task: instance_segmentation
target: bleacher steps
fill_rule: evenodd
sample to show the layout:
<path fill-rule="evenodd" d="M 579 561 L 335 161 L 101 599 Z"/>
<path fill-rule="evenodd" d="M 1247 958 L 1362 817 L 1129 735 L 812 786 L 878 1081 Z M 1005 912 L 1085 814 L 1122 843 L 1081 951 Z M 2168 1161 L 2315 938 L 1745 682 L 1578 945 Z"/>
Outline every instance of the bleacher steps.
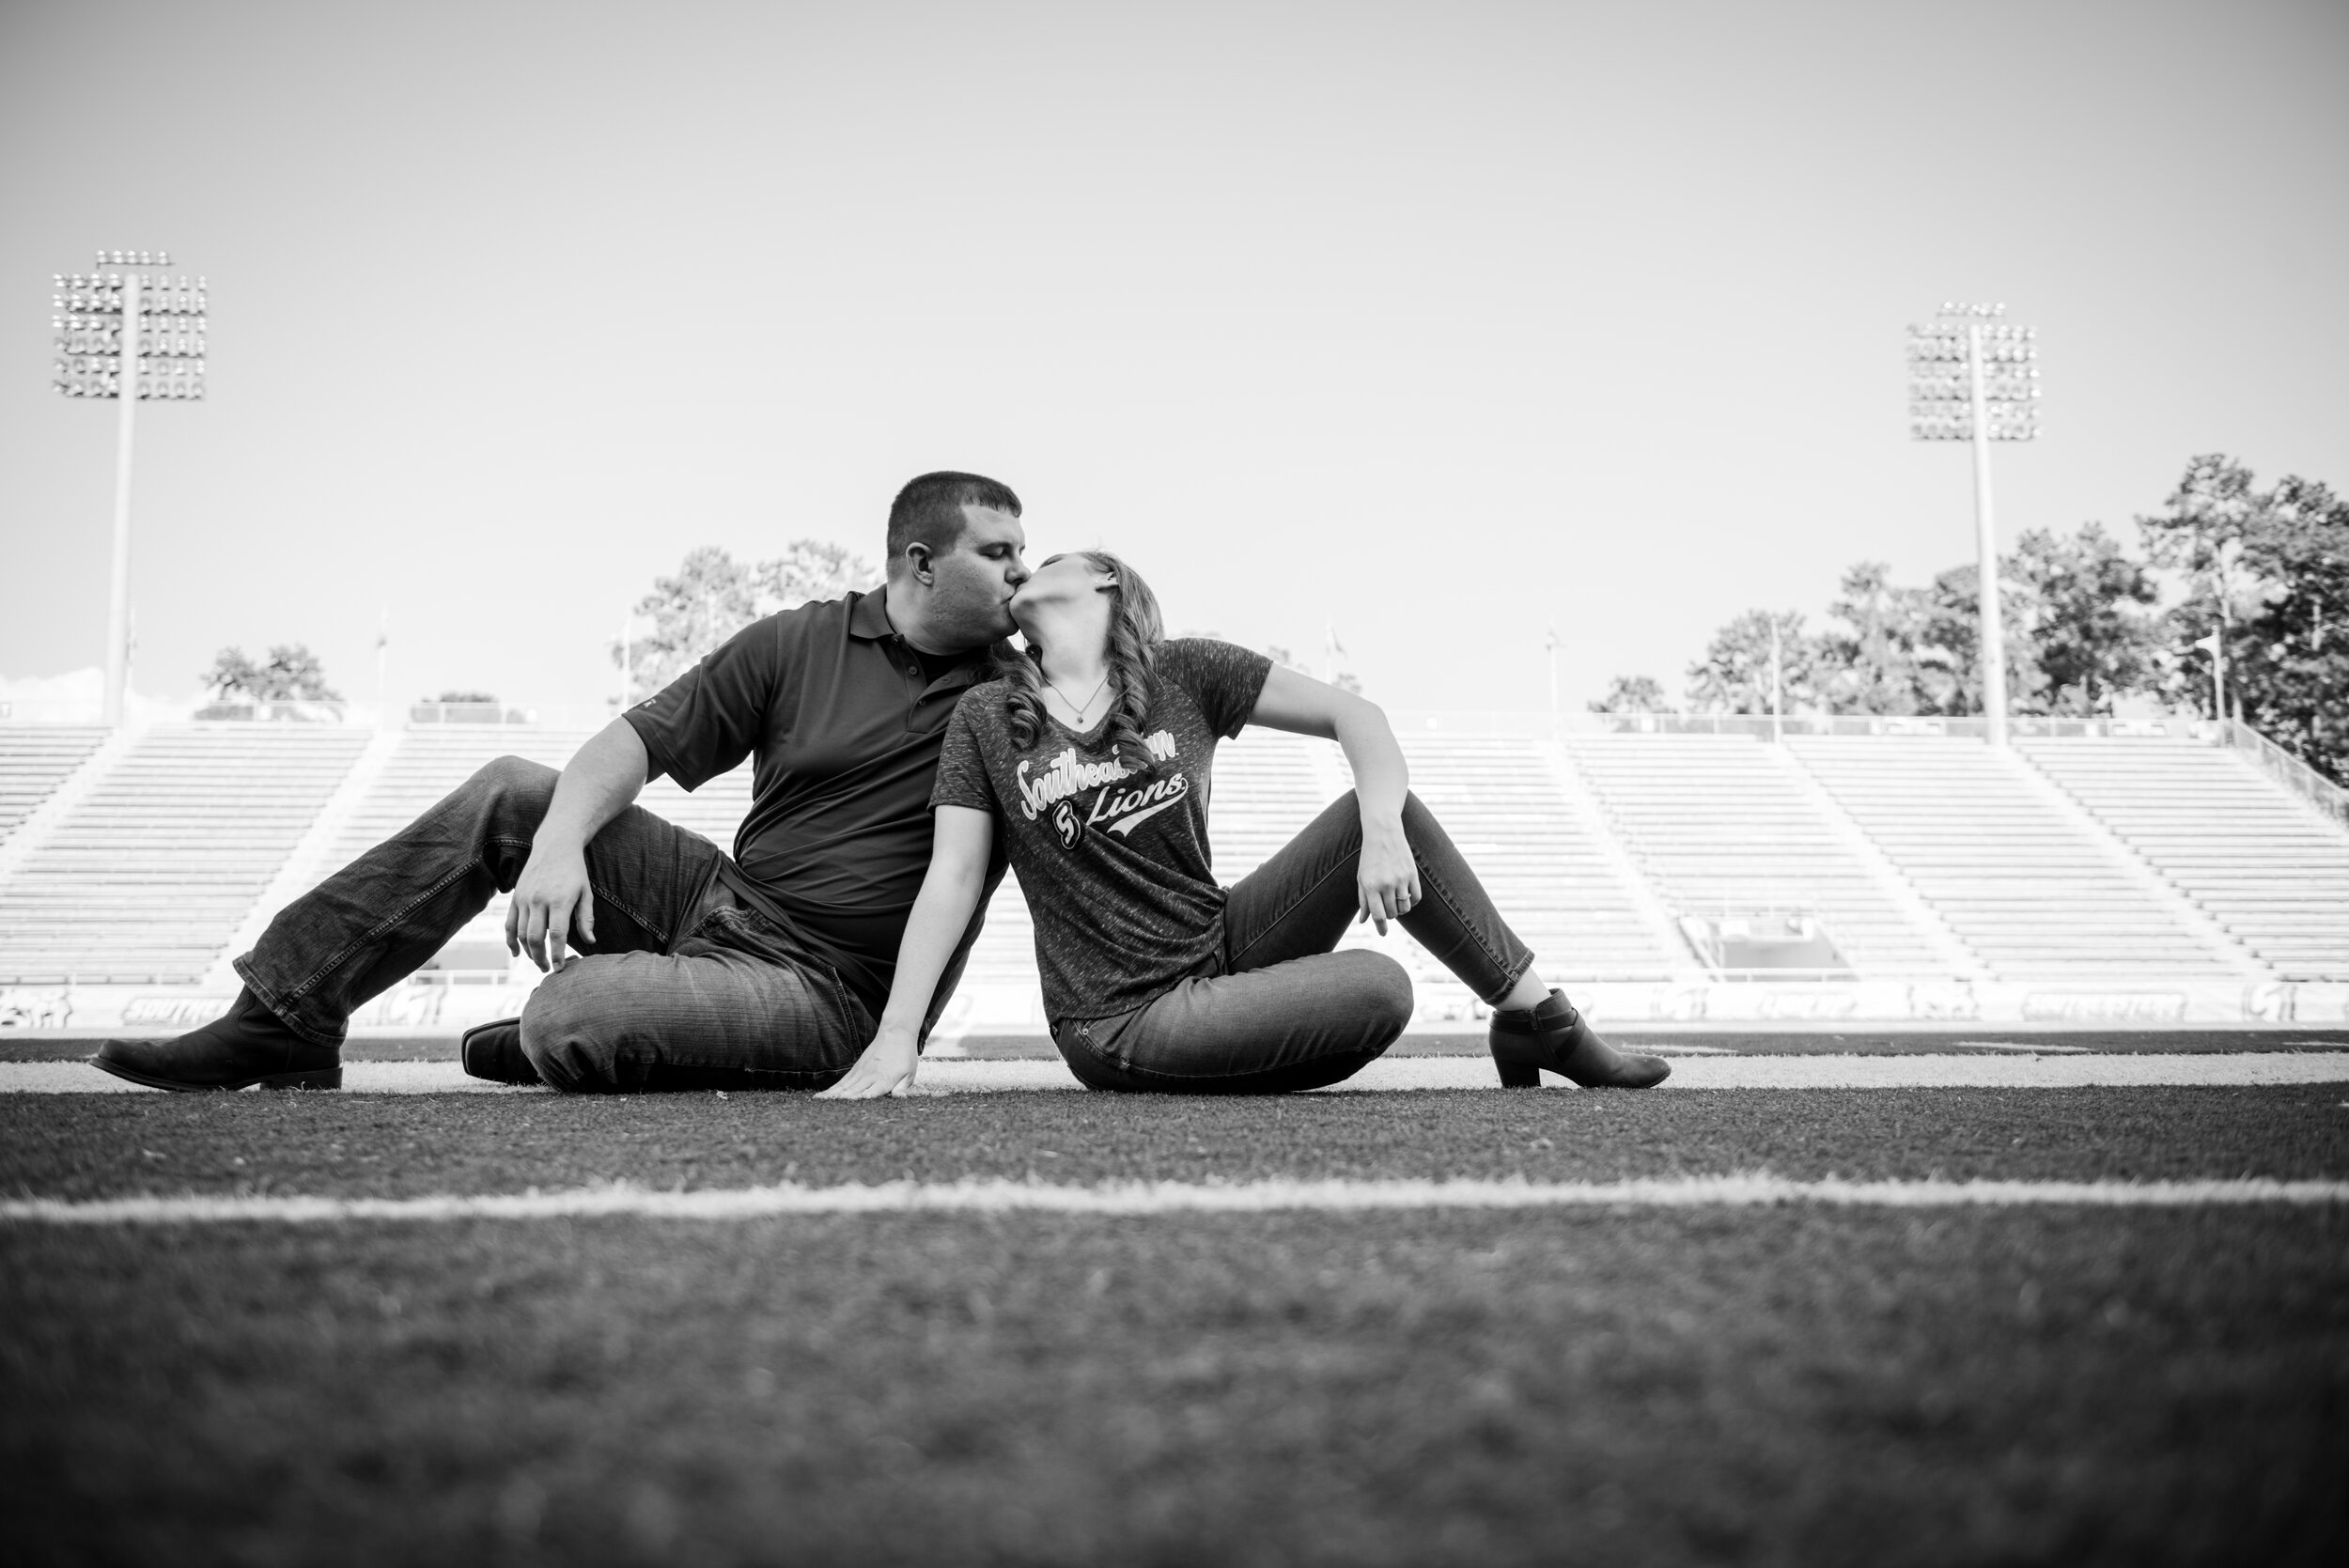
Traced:
<path fill-rule="evenodd" d="M 1561 743 L 1553 741 L 1538 748 L 1564 803 L 1621 882 L 1661 953 L 1694 961 L 1674 915 L 1631 851 L 1626 837 L 1610 820 L 1595 790 L 1569 751 Z"/>
<path fill-rule="evenodd" d="M 370 739 L 365 733 L 334 726 L 190 722 L 154 724 L 136 734 L 0 886 L 0 976 L 28 986 L 55 984 L 192 986 L 199 981 Z"/>
<path fill-rule="evenodd" d="M 2043 773 L 2101 820 L 2163 877 L 2285 981 L 2349 981 L 2349 834 L 2239 750 L 2142 737 L 2098 738 L 2032 738 L 2019 747 Z"/>
<path fill-rule="evenodd" d="M 1546 741 L 1519 735 L 1400 732 L 1415 792 L 1446 828 L 1502 913 L 1535 955 L 1544 978 L 1570 988 L 1600 981 L 1672 979 L 1689 968 L 1687 945 L 1674 935 L 1668 944 L 1641 907 L 1642 883 L 1626 875 L 1617 848 L 1602 825 L 1575 808 Z M 1410 958 L 1405 965 L 1431 981 L 1441 976 L 1440 967 Z"/>
<path fill-rule="evenodd" d="M 232 959 L 251 949 L 279 911 L 338 867 L 324 862 L 346 824 L 398 749 L 403 732 L 389 725 L 377 731 L 222 951 L 216 956 L 203 982 L 208 987 L 233 990 L 241 985 Z"/>
<path fill-rule="evenodd" d="M 2156 737 L 2022 737 L 2008 756 L 1954 736 L 1787 736 L 1782 745 L 1697 735 L 1570 736 L 1563 740 L 1434 727 L 1399 734 L 1421 794 L 1445 821 L 1550 977 L 1571 986 L 1700 983 L 1676 916 L 1783 896 L 1813 901 L 1865 984 L 1939 975 L 2000 987 L 2145 987 L 2236 995 L 2349 982 L 2349 837 L 2238 753 Z M 490 757 L 510 753 L 560 768 L 589 733 L 558 727 L 429 726 L 370 734 L 330 726 L 176 722 L 111 731 L 0 730 L 0 983 L 220 989 L 233 983 L 226 966 L 288 899 L 415 816 Z M 1351 783 L 1341 751 L 1330 743 L 1256 730 L 1220 753 L 1213 806 L 1218 875 L 1243 877 Z M 972 960 L 972 1029 L 1033 1028 L 1036 1013 L 1032 923 L 1008 886 Z M 725 846 L 748 803 L 750 773 L 740 768 L 690 796 L 656 780 L 642 804 Z M 1343 941 L 1387 950 L 1423 984 L 1451 984 L 1415 942 L 1354 926 Z M 494 900 L 464 939 L 497 938 L 503 903 Z"/>
<path fill-rule="evenodd" d="M 1981 968 L 1969 954 L 1936 940 L 1932 923 L 1918 920 L 1916 901 L 1887 881 L 1884 860 L 1855 846 L 1848 817 L 1822 807 L 1819 796 L 1794 768 L 1781 747 L 1747 735 L 1633 734 L 1577 737 L 1564 743 L 1575 772 L 1668 913 L 1677 918 L 1719 917 L 1769 910 L 1804 910 L 1825 921 L 1843 963 L 1862 978 L 1885 980 L 1959 977 Z"/>
<path fill-rule="evenodd" d="M 116 727 L 43 800 L 17 823 L 15 830 L 0 842 L 0 884 L 43 846 L 58 825 L 63 823 L 139 738 L 144 727 L 126 724 Z"/>
<path fill-rule="evenodd" d="M 1987 976 L 1988 968 L 1823 785 L 1791 751 L 1781 745 L 1775 747 L 1784 774 L 1836 834 L 1839 841 L 1872 873 L 1881 893 L 1926 937 L 1955 978 L 1975 979 Z"/>
<path fill-rule="evenodd" d="M 2170 986 L 2244 979 L 2238 956 L 2206 939 L 2207 925 L 2180 919 L 2174 902 L 2114 855 L 2109 838 L 2082 825 L 2076 808 L 2055 801 L 2024 764 L 1974 739 L 1926 736 L 1789 737 L 1788 750 L 1978 955 L 1997 982 L 2142 981 Z"/>
<path fill-rule="evenodd" d="M 2172 917 L 2248 981 L 2273 980 L 2275 971 L 2154 866 L 2130 844 L 2023 752 L 2009 747 L 2005 754 L 2014 771 L 2087 838 L 2101 847 L 2108 857 Z"/>
<path fill-rule="evenodd" d="M 1325 806 L 1354 788 L 1351 772 L 1342 750 L 1334 741 L 1322 742 L 1316 741 L 1308 748 L 1307 753 Z"/>

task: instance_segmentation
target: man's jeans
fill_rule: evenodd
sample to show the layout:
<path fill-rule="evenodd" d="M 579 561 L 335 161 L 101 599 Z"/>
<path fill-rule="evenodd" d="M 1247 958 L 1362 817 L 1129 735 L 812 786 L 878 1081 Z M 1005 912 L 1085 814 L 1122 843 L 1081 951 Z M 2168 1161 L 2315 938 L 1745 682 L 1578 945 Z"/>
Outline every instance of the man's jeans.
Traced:
<path fill-rule="evenodd" d="M 1343 1080 L 1380 1055 L 1403 1031 L 1414 1008 L 1411 984 L 1402 966 L 1383 955 L 1362 950 L 1331 952 L 1359 909 L 1356 875 L 1361 845 L 1360 807 L 1350 791 L 1228 893 L 1221 973 L 1186 980 L 1141 1009 L 1117 1017 L 1054 1023 L 1053 1040 L 1075 1075 L 1090 1088 L 1159 1093 L 1254 1094 L 1312 1090 Z M 1404 928 L 1488 1004 L 1505 998 L 1532 965 L 1533 955 L 1509 928 L 1447 834 L 1415 795 L 1407 795 L 1402 819 L 1423 884 L 1421 901 L 1399 920 Z"/>
<path fill-rule="evenodd" d="M 789 931 L 737 900 L 717 877 L 722 853 L 706 840 L 633 806 L 597 833 L 585 851 L 597 936 L 589 942 L 574 923 L 569 941 L 581 955 L 540 982 L 522 1011 L 521 1048 L 547 1082 L 561 1090 L 620 1092 L 653 1089 L 827 1087 L 848 1070 L 871 1037 L 875 1022 L 865 1005 Z M 236 969 L 255 995 L 298 1033 L 322 1044 L 339 1044 L 354 1009 L 413 971 L 521 875 L 559 776 L 552 768 L 507 756 L 488 765 L 407 828 L 363 855 L 281 912 Z M 975 918 L 940 986 L 932 1018 L 950 993 L 979 925 Z"/>

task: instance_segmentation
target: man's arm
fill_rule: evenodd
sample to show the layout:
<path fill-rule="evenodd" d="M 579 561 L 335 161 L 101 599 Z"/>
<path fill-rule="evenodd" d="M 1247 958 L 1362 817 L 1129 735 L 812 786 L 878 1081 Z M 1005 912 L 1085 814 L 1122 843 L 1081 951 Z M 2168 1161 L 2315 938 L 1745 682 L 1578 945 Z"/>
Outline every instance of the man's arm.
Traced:
<path fill-rule="evenodd" d="M 593 836 L 632 803 L 647 781 L 648 754 L 635 729 L 625 718 L 617 718 L 589 739 L 561 771 L 550 807 L 534 838 L 531 852 L 515 888 L 506 921 L 509 953 L 525 954 L 544 971 L 561 964 L 574 918 L 583 938 L 594 940 L 594 907 L 583 851 Z"/>

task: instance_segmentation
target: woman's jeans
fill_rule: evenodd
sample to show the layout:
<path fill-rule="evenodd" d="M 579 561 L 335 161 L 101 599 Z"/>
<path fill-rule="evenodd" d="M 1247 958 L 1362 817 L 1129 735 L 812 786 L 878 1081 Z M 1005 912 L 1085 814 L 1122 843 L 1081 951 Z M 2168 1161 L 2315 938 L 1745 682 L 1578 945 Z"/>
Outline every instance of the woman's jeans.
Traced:
<path fill-rule="evenodd" d="M 521 1048 L 550 1085 L 571 1091 L 827 1087 L 852 1066 L 876 1027 L 867 1006 L 792 931 L 740 902 L 717 877 L 723 855 L 708 841 L 633 806 L 598 832 L 585 849 L 597 936 L 588 941 L 575 921 L 568 939 L 579 954 L 539 983 L 522 1010 Z M 298 1033 L 319 1044 L 340 1044 L 352 1011 L 421 966 L 521 874 L 559 776 L 553 768 L 508 756 L 489 764 L 398 833 L 364 854 L 282 911 L 236 968 L 253 994 Z M 936 993 L 932 1020 L 951 993 L 980 923 L 976 915 Z"/>
<path fill-rule="evenodd" d="M 1221 972 L 1186 980 L 1141 1009 L 1112 1017 L 1055 1022 L 1052 1037 L 1074 1074 L 1090 1088 L 1134 1092 L 1254 1094 L 1315 1089 L 1343 1080 L 1380 1055 L 1402 1032 L 1413 1013 L 1412 983 L 1395 960 L 1367 950 L 1331 952 L 1359 910 L 1356 873 L 1362 843 L 1359 804 L 1350 791 L 1227 894 Z M 1414 795 L 1407 795 L 1402 819 L 1422 883 L 1422 898 L 1399 924 L 1488 1004 L 1503 999 L 1531 967 L 1532 955 L 1508 927 L 1440 825 Z"/>

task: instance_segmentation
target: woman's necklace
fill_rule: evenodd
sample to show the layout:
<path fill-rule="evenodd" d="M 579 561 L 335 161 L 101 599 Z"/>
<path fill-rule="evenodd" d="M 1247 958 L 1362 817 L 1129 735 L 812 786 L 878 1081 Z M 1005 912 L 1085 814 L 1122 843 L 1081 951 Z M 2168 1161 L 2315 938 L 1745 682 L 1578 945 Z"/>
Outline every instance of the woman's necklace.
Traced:
<path fill-rule="evenodd" d="M 1076 728 L 1082 729 L 1086 722 L 1086 716 L 1094 700 L 1099 696 L 1106 686 L 1110 674 L 1106 669 L 1100 682 L 1081 704 L 1076 703 L 1048 676 L 1043 683 L 1072 710 L 1076 717 Z"/>

